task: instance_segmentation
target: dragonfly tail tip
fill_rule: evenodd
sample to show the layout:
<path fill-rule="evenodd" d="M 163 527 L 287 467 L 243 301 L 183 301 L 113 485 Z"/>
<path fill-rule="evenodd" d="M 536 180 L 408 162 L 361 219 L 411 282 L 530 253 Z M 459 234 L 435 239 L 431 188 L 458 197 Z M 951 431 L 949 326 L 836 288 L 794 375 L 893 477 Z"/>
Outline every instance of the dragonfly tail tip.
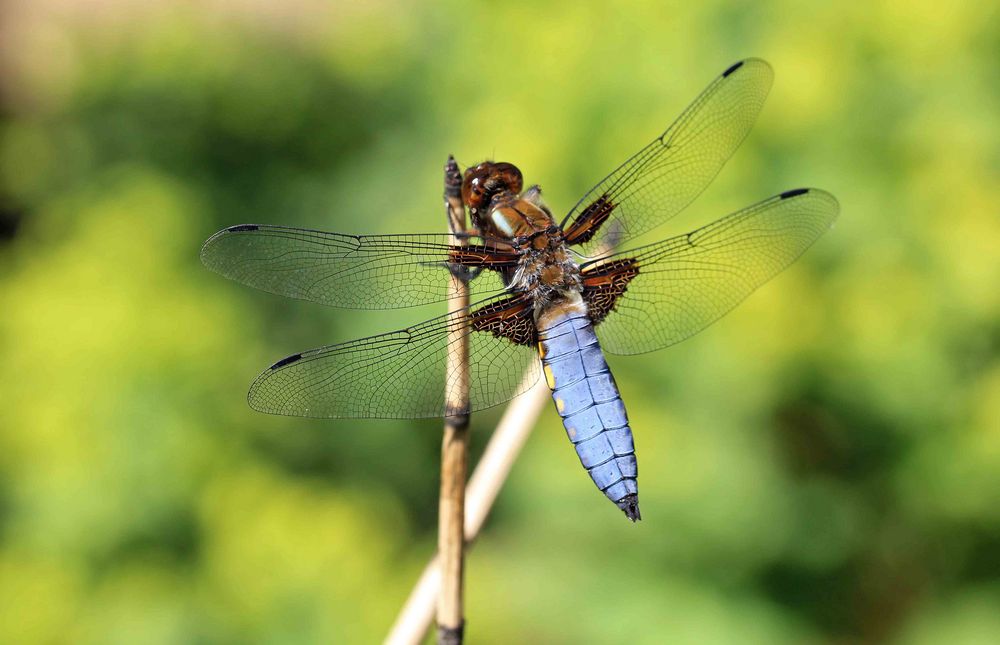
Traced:
<path fill-rule="evenodd" d="M 616 503 L 620 509 L 624 512 L 627 518 L 634 522 L 641 520 L 641 516 L 638 503 L 637 495 L 633 494 L 630 494 L 617 501 Z"/>

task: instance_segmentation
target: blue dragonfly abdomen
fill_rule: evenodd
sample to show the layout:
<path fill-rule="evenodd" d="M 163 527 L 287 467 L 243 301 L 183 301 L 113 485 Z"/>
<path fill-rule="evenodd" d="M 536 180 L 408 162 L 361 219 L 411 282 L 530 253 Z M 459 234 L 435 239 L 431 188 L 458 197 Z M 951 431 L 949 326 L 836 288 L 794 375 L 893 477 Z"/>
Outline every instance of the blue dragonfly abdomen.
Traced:
<path fill-rule="evenodd" d="M 600 490 L 633 521 L 641 519 L 637 497 L 637 465 L 632 434 L 623 402 L 614 379 L 606 362 L 592 323 L 586 311 L 575 308 L 550 315 L 539 321 L 539 350 L 546 380 L 568 436 L 574 446 L 582 464 Z"/>

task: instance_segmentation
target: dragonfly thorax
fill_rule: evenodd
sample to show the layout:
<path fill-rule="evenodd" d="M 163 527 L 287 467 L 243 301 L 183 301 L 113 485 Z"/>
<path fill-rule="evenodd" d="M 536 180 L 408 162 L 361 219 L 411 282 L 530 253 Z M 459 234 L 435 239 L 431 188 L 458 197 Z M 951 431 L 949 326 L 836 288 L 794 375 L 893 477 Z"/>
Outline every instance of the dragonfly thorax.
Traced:
<path fill-rule="evenodd" d="M 473 223 L 484 237 L 507 241 L 519 250 L 521 258 L 516 269 L 509 278 L 508 285 L 512 290 L 529 294 L 537 308 L 565 299 L 571 293 L 579 293 L 582 287 L 579 266 L 568 249 L 563 233 L 542 201 L 540 188 L 534 186 L 521 193 L 523 182 L 521 172 L 510 163 L 487 161 L 467 170 L 463 178 L 462 197 L 469 210 Z"/>
<path fill-rule="evenodd" d="M 541 233 L 534 238 L 531 245 L 526 249 L 510 284 L 513 289 L 528 293 L 534 301 L 536 310 L 557 301 L 563 300 L 571 294 L 579 294 L 582 288 L 580 267 L 559 234 Z"/>

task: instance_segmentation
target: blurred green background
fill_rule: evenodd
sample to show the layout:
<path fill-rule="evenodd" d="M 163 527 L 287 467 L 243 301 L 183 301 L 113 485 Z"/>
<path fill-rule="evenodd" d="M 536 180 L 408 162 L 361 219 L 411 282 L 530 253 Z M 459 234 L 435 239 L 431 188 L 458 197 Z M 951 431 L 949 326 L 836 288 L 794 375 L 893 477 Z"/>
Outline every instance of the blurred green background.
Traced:
<path fill-rule="evenodd" d="M 786 188 L 818 185 L 840 198 L 842 218 L 798 263 L 705 333 L 663 353 L 610 359 L 633 420 L 640 462 L 644 521 L 632 526 L 594 488 L 547 407 L 467 564 L 470 642 L 613 643 L 998 643 L 1000 636 L 1000 26 L 996 3 L 645 2 L 612 9 L 575 3 L 234 1 L 188 2 L 16 0 L 4 4 L 0 30 L 2 121 L 0 152 L 0 643 L 246 643 L 374 642 L 383 637 L 435 544 L 440 422 L 332 422 L 259 416 L 245 404 L 245 389 L 259 369 L 292 352 L 408 324 L 441 313 L 440 307 L 377 313 L 343 312 L 254 292 L 203 270 L 197 255 L 202 241 L 222 226 L 255 221 L 358 232 L 443 232 L 441 168 L 449 152 L 467 166 L 488 157 L 516 162 L 557 212 L 565 212 L 590 185 L 662 130 L 713 77 L 739 58 L 759 55 L 773 64 L 777 81 L 757 126 L 706 195 L 653 237 L 686 231 Z M 481 450 L 500 411 L 474 415 L 475 449 Z"/>

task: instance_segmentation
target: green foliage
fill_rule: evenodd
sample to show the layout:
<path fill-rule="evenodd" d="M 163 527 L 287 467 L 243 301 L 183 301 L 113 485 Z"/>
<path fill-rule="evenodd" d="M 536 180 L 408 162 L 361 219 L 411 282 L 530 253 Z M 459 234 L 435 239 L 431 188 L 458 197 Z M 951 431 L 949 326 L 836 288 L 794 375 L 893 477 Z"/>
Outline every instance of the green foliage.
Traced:
<path fill-rule="evenodd" d="M 203 270 L 196 255 L 203 239 L 226 224 L 265 222 L 352 232 L 441 232 L 441 166 L 451 152 L 466 166 L 488 156 L 517 163 L 558 212 L 669 122 L 726 64 L 751 54 L 767 58 L 776 70 L 776 85 L 757 127 L 712 188 L 685 214 L 647 239 L 687 230 L 773 193 L 803 185 L 827 188 L 842 201 L 842 219 L 799 263 L 705 333 L 663 353 L 611 360 L 637 435 L 644 520 L 633 527 L 591 486 L 551 410 L 545 413 L 468 564 L 469 633 L 474 642 L 1000 642 L 1000 234 L 1000 84 L 994 70 L 1000 23 L 989 3 L 641 3 L 615 9 L 556 2 L 325 5 L 310 2 L 193 4 L 120 2 L 75 6 L 47 1 L 24 4 L 4 22 L 3 115 L 0 149 L 0 351 L 0 641 L 17 643 L 372 642 L 382 637 L 435 544 L 438 422 L 332 422 L 262 417 L 246 408 L 243 393 L 255 372 L 285 354 L 422 320 L 439 308 L 373 314 L 330 310 L 244 290 Z M 477 449 L 498 415 L 475 415 Z"/>

